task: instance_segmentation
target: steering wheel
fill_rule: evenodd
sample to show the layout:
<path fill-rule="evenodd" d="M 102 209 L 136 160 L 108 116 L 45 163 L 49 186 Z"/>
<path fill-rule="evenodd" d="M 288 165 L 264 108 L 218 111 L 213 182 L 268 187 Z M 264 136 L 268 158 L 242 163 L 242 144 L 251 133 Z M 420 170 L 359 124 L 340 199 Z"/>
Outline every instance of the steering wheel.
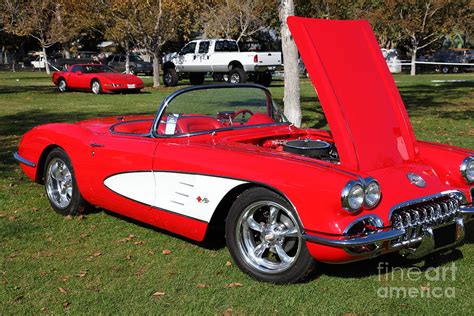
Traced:
<path fill-rule="evenodd" d="M 242 119 L 240 121 L 241 125 L 245 122 L 243 121 L 245 116 L 245 114 L 250 114 L 250 116 L 253 116 L 254 114 L 251 110 L 247 109 L 244 109 L 237 111 L 234 115 L 233 117 L 234 121 L 237 116 L 242 114 Z"/>

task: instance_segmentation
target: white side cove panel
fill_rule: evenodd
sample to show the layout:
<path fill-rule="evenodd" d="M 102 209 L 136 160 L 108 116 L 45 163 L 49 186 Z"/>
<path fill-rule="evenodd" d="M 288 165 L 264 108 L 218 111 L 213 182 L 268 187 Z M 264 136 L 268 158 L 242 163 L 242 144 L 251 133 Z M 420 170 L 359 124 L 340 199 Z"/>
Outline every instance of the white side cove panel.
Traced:
<path fill-rule="evenodd" d="M 118 174 L 105 179 L 104 184 L 105 186 L 116 193 L 136 201 L 149 205 L 153 205 L 155 198 L 155 181 L 152 171 L 146 172 L 134 172 Z"/>
<path fill-rule="evenodd" d="M 209 222 L 217 206 L 225 195 L 231 190 L 237 186 L 246 182 L 237 180 L 203 175 L 168 172 L 134 172 L 115 175 L 106 179 L 103 183 L 111 190 L 121 195 L 136 201 L 157 207 L 157 208 L 169 211 L 199 220 Z"/>

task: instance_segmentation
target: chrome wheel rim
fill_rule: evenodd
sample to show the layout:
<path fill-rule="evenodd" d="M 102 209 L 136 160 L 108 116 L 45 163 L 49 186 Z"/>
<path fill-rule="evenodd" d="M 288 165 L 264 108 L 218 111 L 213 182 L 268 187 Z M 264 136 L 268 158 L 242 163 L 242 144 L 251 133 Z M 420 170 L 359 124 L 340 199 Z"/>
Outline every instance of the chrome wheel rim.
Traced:
<path fill-rule="evenodd" d="M 240 83 L 240 78 L 239 74 L 235 73 L 231 75 L 230 78 L 230 82 L 234 84 L 236 83 Z"/>
<path fill-rule="evenodd" d="M 273 274 L 280 273 L 289 269 L 293 266 L 301 251 L 302 242 L 301 235 L 296 219 L 292 213 L 280 204 L 270 201 L 259 201 L 250 205 L 244 210 L 239 218 L 236 232 L 236 238 L 240 252 L 243 258 L 248 265 L 260 272 Z"/>
<path fill-rule="evenodd" d="M 170 84 L 172 80 L 172 77 L 170 73 L 168 71 L 165 75 L 164 80 L 165 78 L 165 83 L 168 84 Z"/>
<path fill-rule="evenodd" d="M 100 90 L 100 86 L 99 82 L 95 81 L 92 84 L 92 92 L 95 94 L 99 94 Z"/>
<path fill-rule="evenodd" d="M 62 159 L 58 158 L 53 158 L 49 164 L 47 170 L 46 185 L 46 189 L 49 200 L 57 207 L 62 209 L 66 208 L 70 205 L 72 197 L 73 192 L 72 175 L 67 165 Z"/>
<path fill-rule="evenodd" d="M 64 80 L 60 80 L 59 83 L 58 87 L 60 92 L 64 92 L 66 89 L 66 82 Z"/>

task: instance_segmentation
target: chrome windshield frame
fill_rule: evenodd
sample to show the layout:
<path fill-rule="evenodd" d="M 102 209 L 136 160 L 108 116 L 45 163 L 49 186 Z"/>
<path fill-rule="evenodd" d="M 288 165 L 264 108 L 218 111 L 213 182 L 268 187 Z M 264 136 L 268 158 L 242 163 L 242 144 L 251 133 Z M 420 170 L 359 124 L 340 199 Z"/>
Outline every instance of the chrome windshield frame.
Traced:
<path fill-rule="evenodd" d="M 164 99 L 156 113 L 154 120 L 149 133 L 152 137 L 157 138 L 184 137 L 194 136 L 213 133 L 246 128 L 284 125 L 288 125 L 291 123 L 285 118 L 286 122 L 276 122 L 267 124 L 251 125 L 253 126 L 232 127 L 213 130 L 190 133 L 179 135 L 162 135 L 157 133 L 159 123 L 166 109 L 169 105 L 171 101 L 180 95 L 192 91 L 213 89 L 234 88 L 257 88 L 264 91 L 267 97 L 272 102 L 272 106 L 271 110 L 273 115 L 275 103 L 270 92 L 266 87 L 256 84 L 214 84 L 210 85 L 197 85 L 183 88 L 173 92 Z"/>

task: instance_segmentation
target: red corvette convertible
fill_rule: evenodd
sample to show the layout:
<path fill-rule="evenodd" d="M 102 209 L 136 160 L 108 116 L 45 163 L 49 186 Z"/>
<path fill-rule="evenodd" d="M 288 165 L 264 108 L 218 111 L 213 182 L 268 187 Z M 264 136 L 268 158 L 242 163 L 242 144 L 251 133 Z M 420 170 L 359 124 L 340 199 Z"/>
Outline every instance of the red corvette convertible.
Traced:
<path fill-rule="evenodd" d="M 419 258 L 436 251 L 455 248 L 462 242 L 465 232 L 464 224 L 473 218 L 474 154 L 473 150 L 416 140 L 401 98 L 367 21 L 337 21 L 309 19 L 293 17 L 287 21 L 317 92 L 331 130 L 298 128 L 289 123 L 266 89 L 257 85 L 218 85 L 196 86 L 176 91 L 165 99 L 155 115 L 91 119 L 73 124 L 49 124 L 36 127 L 24 135 L 15 157 L 28 177 L 44 185 L 52 208 L 62 215 L 77 214 L 91 204 L 170 231 L 200 242 L 212 228 L 222 228 L 232 257 L 241 270 L 259 280 L 277 283 L 295 282 L 303 279 L 317 267 L 317 262 L 340 263 L 365 259 L 391 252 L 398 252 L 410 258 Z M 348 59 L 338 45 L 342 41 L 352 48 Z"/>
<path fill-rule="evenodd" d="M 69 90 L 74 90 L 91 91 L 95 94 L 118 92 L 138 92 L 145 87 L 142 80 L 135 75 L 118 73 L 106 65 L 96 64 L 76 64 L 71 66 L 65 71 L 54 72 L 53 75 L 52 80 L 60 92 L 65 92 Z"/>

